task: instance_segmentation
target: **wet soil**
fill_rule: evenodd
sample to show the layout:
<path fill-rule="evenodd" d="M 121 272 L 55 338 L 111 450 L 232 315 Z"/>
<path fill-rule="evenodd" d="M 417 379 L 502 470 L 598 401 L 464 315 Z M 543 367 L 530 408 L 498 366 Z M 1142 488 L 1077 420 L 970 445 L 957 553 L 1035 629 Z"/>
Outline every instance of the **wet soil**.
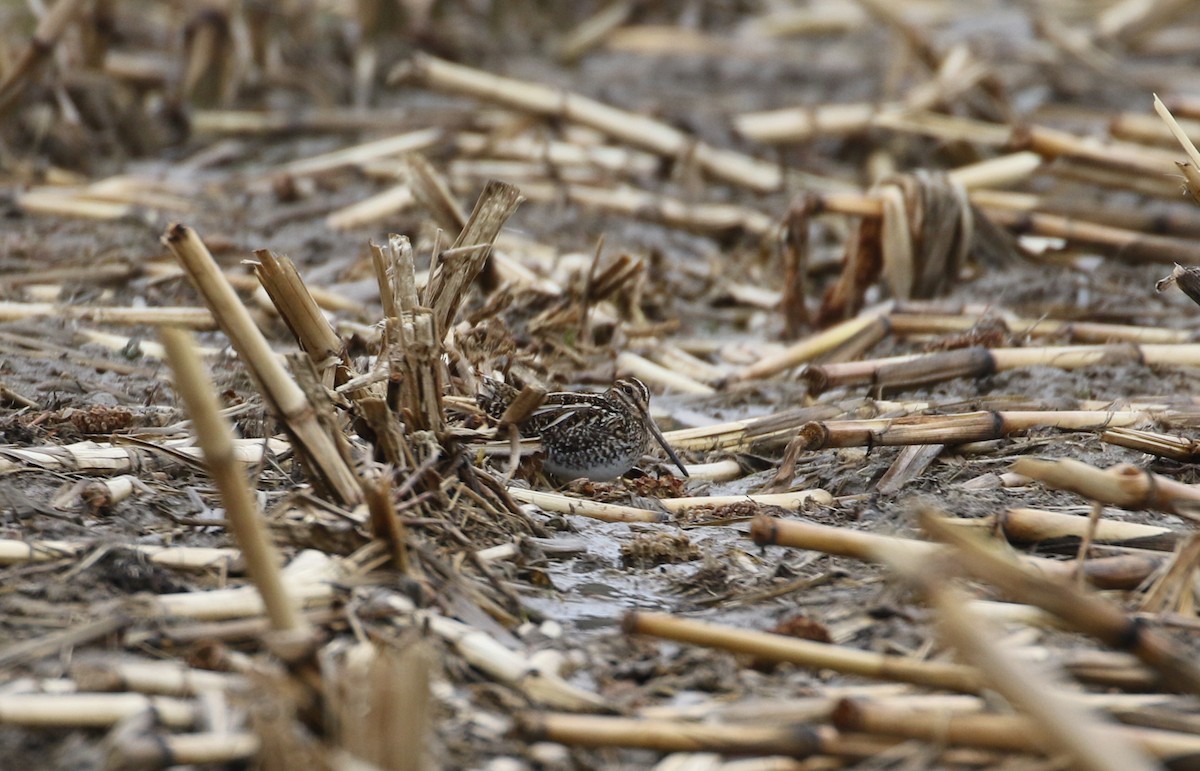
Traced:
<path fill-rule="evenodd" d="M 770 630 L 802 618 L 837 643 L 880 652 L 945 656 L 925 606 L 883 570 L 848 559 L 751 543 L 744 520 L 718 526 L 605 523 L 581 517 L 532 512 L 568 550 L 530 550 L 499 569 L 531 620 L 510 641 L 522 650 L 561 650 L 572 683 L 598 692 L 623 709 L 797 697 L 860 679 L 788 666 L 752 667 L 730 654 L 625 636 L 618 625 L 628 610 L 662 610 L 749 629 Z M 258 247 L 289 255 L 310 284 L 361 298 L 362 311 L 337 313 L 338 320 L 371 326 L 380 317 L 364 246 L 390 232 L 427 234 L 426 214 L 416 209 L 379 224 L 337 233 L 324 223 L 324 215 L 383 188 L 355 171 L 323 178 L 311 194 L 293 203 L 251 183 L 278 163 L 345 146 L 358 136 L 232 138 L 229 162 L 196 173 L 182 165 L 218 141 L 200 136 L 138 161 L 98 158 L 103 169 L 167 179 L 189 190 L 187 212 L 140 211 L 124 220 L 100 222 L 26 214 L 9 188 L 0 235 L 0 284 L 8 301 L 34 298 L 27 274 L 66 268 L 55 301 L 76 306 L 193 306 L 200 301 L 185 281 L 154 269 L 170 262 L 158 239 L 171 217 L 195 227 L 232 273 Z M 627 109 L 653 114 L 706 140 L 861 185 L 867 155 L 887 148 L 900 169 L 956 166 L 970 153 L 957 146 L 876 134 L 774 149 L 754 146 L 733 133 L 729 117 L 740 112 L 798 104 L 882 99 L 904 49 L 894 34 L 872 23 L 843 34 L 739 46 L 738 29 L 752 18 L 736 4 L 696 5 L 671 13 L 645 8 L 642 21 L 696 28 L 730 45 L 713 54 L 594 50 L 575 66 L 560 65 L 543 51 L 573 21 L 549 14 L 524 28 L 513 13 L 491 21 L 500 29 L 444 25 L 445 43 L 474 67 L 565 87 Z M 217 587 L 225 578 L 153 568 L 121 549 L 130 544 L 231 546 L 213 487 L 195 466 L 175 464 L 137 472 L 146 489 L 100 512 L 53 508 L 48 501 L 84 475 L 25 466 L 0 478 L 0 538 L 86 541 L 109 548 L 90 564 L 11 565 L 0 570 L 0 650 L 88 617 L 105 603 L 138 595 Z M 825 488 L 835 503 L 778 514 L 845 528 L 913 536 L 913 501 L 930 501 L 960 517 L 984 517 L 1014 506 L 1087 512 L 1086 499 L 1036 486 L 979 486 L 1021 456 L 1069 457 L 1100 467 L 1129 462 L 1191 484 L 1200 480 L 1195 468 L 1106 444 L 1095 433 L 1035 432 L 943 451 L 923 473 L 890 495 L 875 488 L 902 450 L 888 447 L 829 449 L 800 456 L 789 488 Z M 115 351 L 83 339 L 82 326 L 155 341 L 154 328 L 109 325 L 52 316 L 0 322 L 0 384 L 38 405 L 0 407 L 0 442 L 22 448 L 133 435 L 145 438 L 184 419 L 164 364 L 132 347 Z M 552 247 L 559 255 L 588 254 L 602 235 L 606 251 L 648 257 L 642 311 L 650 320 L 675 323 L 674 339 L 706 337 L 755 349 L 778 340 L 784 324 L 779 311 L 740 305 L 725 292 L 730 281 L 777 290 L 784 268 L 751 236 L 710 237 L 566 203 L 525 202 L 507 229 Z M 1002 272 L 978 270 L 942 299 L 1000 307 L 1026 317 L 1063 317 L 1195 330 L 1200 312 L 1177 292 L 1154 293 L 1168 267 L 1104 259 L 1026 261 Z M 945 19 L 929 29 L 935 47 L 962 43 L 994 67 L 1021 110 L 1070 105 L 1099 113 L 1148 103 L 1148 91 L 1082 67 L 1042 67 L 1045 42 L 1034 37 L 1026 12 L 1002 3 L 968 11 L 941 10 Z M 1172 401 L 1195 393 L 1197 371 L 1120 359 L 1073 371 L 1035 367 L 886 394 L 888 400 L 924 401 L 945 412 L 1021 403 L 1068 410 L 1083 402 Z M 438 740 L 446 767 L 539 768 L 648 768 L 662 757 L 647 751 L 569 749 L 526 744 L 507 734 L 514 696 L 498 696 L 485 677 L 447 659 L 443 678 L 456 695 L 439 707 Z M 772 413 L 801 405 L 849 403 L 878 396 L 865 387 L 841 388 L 813 397 L 793 371 L 771 380 L 704 396 L 660 393 L 652 404 L 666 429 Z M 15 768 L 98 768 L 104 732 L 0 727 L 0 755 Z M 667 195 L 737 202 L 780 218 L 801 189 L 763 196 L 697 181 L 666 159 L 646 186 Z M 245 372 L 231 355 L 208 360 L 225 404 L 246 406 L 235 421 L 243 437 L 258 437 L 276 430 Z M 782 455 L 782 443 L 739 457 L 748 475 L 731 483 L 688 482 L 685 494 L 742 494 L 767 486 Z M 401 111 L 412 128 L 432 106 L 471 118 L 475 103 L 410 88 L 382 88 L 379 105 Z M 814 264 L 839 258 L 846 224 L 822 220 L 813 225 Z M 302 482 L 297 470 L 266 468 L 257 481 L 266 509 Z M 5 671 L 4 680 L 65 675 L 72 650 Z M 572 386 L 598 386 L 615 374 L 614 350 L 594 359 Z M 920 350 L 924 342 L 886 339 L 862 358 Z M 1111 509 L 1108 516 L 1184 527 L 1174 516 Z M 1082 638 L 1043 631 L 1039 640 L 1054 646 L 1093 646 Z M 1130 206 L 1174 212 L 1188 203 L 1133 199 Z M 275 345 L 291 349 L 284 325 L 264 315 Z M 632 480 L 612 484 L 614 499 L 635 502 Z M 815 274 L 811 305 L 834 276 Z M 203 345 L 225 347 L 219 331 L 200 334 Z M 1130 195 L 1086 190 L 1107 203 Z M 101 640 L 88 647 L 116 650 L 120 642 Z M 455 191 L 468 207 L 478 189 Z M 417 253 L 427 264 L 429 240 Z"/>

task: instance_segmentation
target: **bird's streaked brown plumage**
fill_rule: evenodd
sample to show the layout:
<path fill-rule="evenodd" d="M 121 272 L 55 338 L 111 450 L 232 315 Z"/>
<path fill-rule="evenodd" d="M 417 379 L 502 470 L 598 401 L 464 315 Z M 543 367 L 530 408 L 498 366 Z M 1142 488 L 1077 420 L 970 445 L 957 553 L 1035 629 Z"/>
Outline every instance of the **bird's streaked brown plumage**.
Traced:
<path fill-rule="evenodd" d="M 602 481 L 616 478 L 628 471 L 644 454 L 652 437 L 660 445 L 685 476 L 686 470 L 649 415 L 649 389 L 637 378 L 622 378 L 602 393 L 554 392 L 547 395 L 544 403 L 517 427 L 523 437 L 540 437 L 546 456 L 544 469 L 557 476 L 568 479 L 582 477 Z M 476 399 L 486 413 L 494 419 L 500 418 L 517 393 L 517 389 L 498 381 L 485 378 L 484 389 Z"/>

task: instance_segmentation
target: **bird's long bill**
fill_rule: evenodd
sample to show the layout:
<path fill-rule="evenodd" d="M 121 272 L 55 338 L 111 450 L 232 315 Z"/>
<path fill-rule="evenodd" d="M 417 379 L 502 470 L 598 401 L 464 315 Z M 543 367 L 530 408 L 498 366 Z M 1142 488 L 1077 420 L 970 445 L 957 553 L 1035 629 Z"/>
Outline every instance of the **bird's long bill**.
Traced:
<path fill-rule="evenodd" d="M 670 459 L 680 470 L 684 477 L 690 476 L 686 468 L 675 452 L 670 446 L 664 436 L 648 413 L 648 410 L 643 410 L 643 414 L 646 424 L 654 438 L 662 448 Z"/>

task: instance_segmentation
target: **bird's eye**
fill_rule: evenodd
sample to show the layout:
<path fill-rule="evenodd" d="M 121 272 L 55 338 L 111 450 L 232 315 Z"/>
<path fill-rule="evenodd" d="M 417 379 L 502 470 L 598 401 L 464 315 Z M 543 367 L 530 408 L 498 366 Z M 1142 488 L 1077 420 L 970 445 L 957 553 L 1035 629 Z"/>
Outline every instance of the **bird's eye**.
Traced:
<path fill-rule="evenodd" d="M 639 382 L 631 380 L 622 380 L 619 384 L 620 390 L 636 402 L 642 402 L 647 400 L 649 395 L 644 386 Z"/>

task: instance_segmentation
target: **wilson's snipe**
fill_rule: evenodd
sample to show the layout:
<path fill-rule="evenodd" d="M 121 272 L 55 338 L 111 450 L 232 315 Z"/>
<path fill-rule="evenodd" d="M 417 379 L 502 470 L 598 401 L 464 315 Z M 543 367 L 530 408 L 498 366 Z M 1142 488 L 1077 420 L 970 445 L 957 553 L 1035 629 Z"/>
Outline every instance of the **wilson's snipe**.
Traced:
<path fill-rule="evenodd" d="M 637 378 L 623 378 L 618 380 L 604 393 L 554 392 L 548 394 L 543 405 L 517 427 L 523 437 L 540 437 L 546 457 L 544 467 L 550 473 L 566 479 L 585 477 L 598 481 L 611 480 L 625 473 L 643 456 L 652 437 L 686 477 L 687 471 L 650 416 L 648 404 L 650 395 L 646 386 Z M 513 386 L 490 379 L 484 379 L 484 390 L 476 397 L 479 404 L 492 418 L 499 419 L 518 392 Z"/>

